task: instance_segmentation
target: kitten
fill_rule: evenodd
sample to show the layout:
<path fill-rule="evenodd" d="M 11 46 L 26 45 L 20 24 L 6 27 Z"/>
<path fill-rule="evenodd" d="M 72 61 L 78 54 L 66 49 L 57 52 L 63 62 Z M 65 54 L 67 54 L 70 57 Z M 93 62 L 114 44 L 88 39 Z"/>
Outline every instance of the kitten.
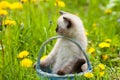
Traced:
<path fill-rule="evenodd" d="M 86 71 L 88 67 L 86 59 L 83 54 L 81 50 L 79 49 L 77 45 L 76 45 L 72 42 L 68 40 L 61 38 L 59 38 L 56 43 L 54 47 L 45 60 L 42 60 L 40 65 L 43 67 L 46 67 L 52 64 L 53 64 L 52 73 L 58 74 L 61 75 L 67 74 L 76 73 L 84 71 Z M 60 11 L 61 16 L 58 18 L 56 32 L 60 35 L 61 35 L 77 40 L 81 45 L 84 50 L 86 50 L 87 46 L 87 38 L 85 34 L 85 32 L 82 21 L 81 22 L 80 18 L 75 15 L 68 13 L 69 12 Z"/>

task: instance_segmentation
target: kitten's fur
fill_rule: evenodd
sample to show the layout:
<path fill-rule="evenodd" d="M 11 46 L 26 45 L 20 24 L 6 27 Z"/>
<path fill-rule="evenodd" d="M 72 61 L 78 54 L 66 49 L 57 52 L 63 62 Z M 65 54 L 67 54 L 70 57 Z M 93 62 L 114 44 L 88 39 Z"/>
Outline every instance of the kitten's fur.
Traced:
<path fill-rule="evenodd" d="M 88 66 L 86 60 L 86 59 L 80 49 L 75 44 L 68 40 L 61 38 L 59 39 L 58 39 L 54 47 L 45 60 L 42 60 L 40 65 L 44 67 L 48 66 L 52 64 L 53 64 L 53 67 L 52 72 L 60 75 L 68 74 L 82 71 L 86 71 Z M 86 50 L 87 46 L 87 39 L 85 33 L 85 32 L 82 21 L 81 22 L 80 18 L 72 14 L 65 12 L 61 11 L 60 14 L 62 15 L 58 18 L 56 32 L 60 35 L 61 35 L 71 38 L 75 39 L 75 40 L 79 41 L 83 49 Z"/>

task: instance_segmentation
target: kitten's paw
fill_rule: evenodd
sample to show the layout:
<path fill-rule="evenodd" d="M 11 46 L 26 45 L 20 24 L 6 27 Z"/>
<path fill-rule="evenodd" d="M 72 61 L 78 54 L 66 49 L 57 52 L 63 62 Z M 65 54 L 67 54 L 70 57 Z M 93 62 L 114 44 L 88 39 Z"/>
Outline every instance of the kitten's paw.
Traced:
<path fill-rule="evenodd" d="M 60 70 L 56 73 L 59 75 L 65 75 L 65 72 L 61 70 Z"/>
<path fill-rule="evenodd" d="M 37 63 L 34 63 L 33 66 L 34 70 L 36 67 Z M 40 64 L 40 67 L 42 68 L 46 67 L 42 64 Z"/>
<path fill-rule="evenodd" d="M 42 68 L 46 67 L 46 65 L 44 61 L 40 61 L 40 67 Z M 37 64 L 37 63 L 36 61 L 33 65 L 34 70 L 35 69 Z"/>
<path fill-rule="evenodd" d="M 44 61 L 40 61 L 40 65 L 42 69 L 43 68 L 47 66 L 47 63 Z"/>

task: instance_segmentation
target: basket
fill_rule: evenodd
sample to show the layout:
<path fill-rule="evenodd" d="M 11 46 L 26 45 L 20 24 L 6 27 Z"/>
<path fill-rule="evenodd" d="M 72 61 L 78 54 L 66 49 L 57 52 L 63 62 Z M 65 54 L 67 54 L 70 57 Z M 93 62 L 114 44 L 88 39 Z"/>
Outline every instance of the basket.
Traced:
<path fill-rule="evenodd" d="M 63 36 L 56 36 L 51 38 L 50 38 L 44 42 L 40 48 L 39 52 L 38 53 L 38 57 L 36 66 L 36 70 L 37 74 L 40 79 L 41 80 L 47 80 L 45 79 L 50 80 L 73 80 L 76 78 L 74 77 L 80 76 L 85 73 L 87 72 L 91 72 L 92 71 L 92 67 L 88 58 L 85 51 L 84 50 L 81 46 L 80 43 L 73 39 Z M 87 61 L 88 67 L 88 68 L 85 72 L 81 72 L 76 74 L 73 74 L 59 75 L 51 73 L 51 71 L 49 67 L 42 69 L 41 70 L 40 63 L 40 59 L 42 55 L 44 48 L 47 43 L 52 41 L 53 40 L 58 38 L 63 38 L 68 40 L 72 42 L 78 46 L 80 48 L 84 55 Z"/>

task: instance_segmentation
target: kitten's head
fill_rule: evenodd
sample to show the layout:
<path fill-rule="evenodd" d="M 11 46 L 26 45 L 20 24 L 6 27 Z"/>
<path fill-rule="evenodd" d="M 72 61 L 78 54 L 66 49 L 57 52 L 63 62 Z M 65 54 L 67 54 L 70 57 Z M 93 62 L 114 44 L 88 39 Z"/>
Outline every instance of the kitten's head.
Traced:
<path fill-rule="evenodd" d="M 76 31 L 76 26 L 74 24 L 75 22 L 75 18 L 74 20 L 72 19 L 77 17 L 69 13 L 62 11 L 60 11 L 61 16 L 58 18 L 56 32 L 60 35 L 61 35 L 69 37 L 74 37 L 74 35 Z"/>

